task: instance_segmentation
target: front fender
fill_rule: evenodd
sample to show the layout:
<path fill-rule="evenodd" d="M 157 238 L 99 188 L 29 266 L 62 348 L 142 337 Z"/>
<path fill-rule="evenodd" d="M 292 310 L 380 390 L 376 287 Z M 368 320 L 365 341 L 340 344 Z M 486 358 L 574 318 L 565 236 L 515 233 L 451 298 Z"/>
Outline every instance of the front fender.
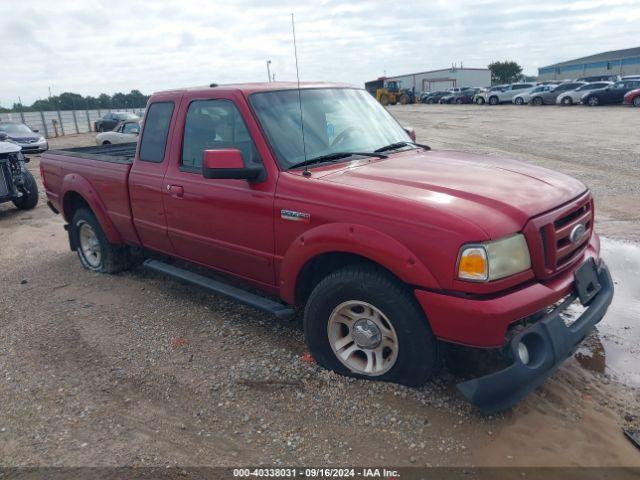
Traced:
<path fill-rule="evenodd" d="M 403 281 L 409 284 L 429 289 L 440 289 L 439 284 L 429 270 L 412 252 L 396 239 L 384 233 L 367 226 L 344 223 L 334 223 L 323 225 L 307 231 L 294 240 L 283 257 L 280 268 L 280 294 L 282 299 L 292 305 L 295 301 L 296 282 L 303 267 L 311 260 L 319 255 L 327 253 L 350 253 L 364 257 L 384 267 Z"/>
<path fill-rule="evenodd" d="M 97 193 L 88 180 L 81 176 L 76 174 L 68 174 L 63 178 L 61 191 L 62 205 L 64 217 L 67 223 L 71 223 L 72 219 L 70 213 L 69 204 L 73 193 L 80 195 L 87 203 L 95 215 L 109 242 L 116 244 L 120 244 L 124 243 L 120 234 L 109 217 L 107 211 L 106 207 Z"/>

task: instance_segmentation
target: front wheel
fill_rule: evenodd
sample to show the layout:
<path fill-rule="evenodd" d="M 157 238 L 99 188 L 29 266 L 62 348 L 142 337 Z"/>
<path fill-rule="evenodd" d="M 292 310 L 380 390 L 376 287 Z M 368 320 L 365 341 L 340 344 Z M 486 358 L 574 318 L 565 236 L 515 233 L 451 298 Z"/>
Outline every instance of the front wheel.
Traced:
<path fill-rule="evenodd" d="M 633 105 L 636 107 L 640 107 L 640 95 L 637 95 L 633 100 Z"/>
<path fill-rule="evenodd" d="M 409 289 L 385 272 L 369 266 L 352 266 L 334 272 L 321 281 L 313 291 L 305 308 L 304 323 L 305 340 L 318 365 L 344 375 L 368 379 L 394 382 L 411 386 L 421 385 L 430 379 L 438 365 L 438 344 L 423 313 Z"/>
<path fill-rule="evenodd" d="M 494 106 L 497 105 L 498 105 L 499 101 L 498 97 L 494 96 L 493 96 L 489 98 L 489 104 Z"/>
<path fill-rule="evenodd" d="M 485 102 L 484 98 L 480 97 L 479 96 L 476 100 L 476 104 L 481 105 L 483 105 Z"/>
<path fill-rule="evenodd" d="M 539 106 L 543 105 L 543 101 L 541 97 L 533 97 L 535 98 L 531 99 L 530 104 L 535 106 Z"/>
<path fill-rule="evenodd" d="M 114 273 L 129 268 L 131 264 L 131 255 L 128 247 L 111 244 L 106 236 L 94 214 L 88 209 L 80 208 L 74 214 L 71 226 L 72 241 L 75 245 L 78 256 L 83 267 L 92 271 L 104 273 Z"/>
<path fill-rule="evenodd" d="M 573 105 L 571 104 L 573 103 L 571 98 L 572 97 L 566 96 L 561 99 L 561 104 L 565 106 Z"/>
<path fill-rule="evenodd" d="M 524 103 L 524 101 L 522 97 L 516 97 L 514 103 L 517 105 L 523 105 Z"/>
<path fill-rule="evenodd" d="M 22 194 L 20 197 L 13 199 L 13 203 L 19 210 L 29 210 L 35 208 L 39 199 L 38 187 L 36 181 L 31 173 L 25 169 L 22 175 L 23 177 L 23 183 L 20 189 Z"/>

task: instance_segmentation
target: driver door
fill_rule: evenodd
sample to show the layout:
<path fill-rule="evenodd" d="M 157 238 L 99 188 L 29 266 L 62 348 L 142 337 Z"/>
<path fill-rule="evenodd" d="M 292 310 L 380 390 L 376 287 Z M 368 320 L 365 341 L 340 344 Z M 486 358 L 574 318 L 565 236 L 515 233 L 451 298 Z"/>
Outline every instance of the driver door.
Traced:
<path fill-rule="evenodd" d="M 260 182 L 231 179 L 205 179 L 202 174 L 202 158 L 205 150 L 236 148 L 241 151 L 245 165 L 264 165 L 254 140 L 258 129 L 248 111 L 244 97 L 235 98 L 232 94 L 223 92 L 212 98 L 200 98 L 186 95 L 181 105 L 168 168 L 165 177 L 164 200 L 169 236 L 177 254 L 182 258 L 265 285 L 274 286 L 274 198 L 277 175 L 267 171 L 265 180 Z"/>

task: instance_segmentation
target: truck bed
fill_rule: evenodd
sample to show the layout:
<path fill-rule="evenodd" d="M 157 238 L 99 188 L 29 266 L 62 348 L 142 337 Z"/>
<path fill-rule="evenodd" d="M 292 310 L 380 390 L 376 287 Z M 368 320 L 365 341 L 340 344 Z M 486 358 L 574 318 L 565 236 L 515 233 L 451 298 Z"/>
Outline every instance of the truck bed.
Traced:
<path fill-rule="evenodd" d="M 136 143 L 84 147 L 47 151 L 42 155 L 41 164 L 46 180 L 45 187 L 49 200 L 56 210 L 64 213 L 64 197 L 67 190 L 76 191 L 87 199 L 93 199 L 94 205 L 99 205 L 102 214 L 108 219 L 120 236 L 119 240 L 135 245 L 138 241 L 132 221 L 129 199 L 128 179 L 136 149 Z M 66 222 L 71 222 L 72 218 L 65 218 Z"/>
<path fill-rule="evenodd" d="M 127 164 L 132 164 L 135 156 L 137 143 L 131 143 L 118 144 L 95 146 L 70 148 L 62 150 L 50 150 L 47 154 L 54 155 L 58 155 L 70 157 L 114 163 Z"/>

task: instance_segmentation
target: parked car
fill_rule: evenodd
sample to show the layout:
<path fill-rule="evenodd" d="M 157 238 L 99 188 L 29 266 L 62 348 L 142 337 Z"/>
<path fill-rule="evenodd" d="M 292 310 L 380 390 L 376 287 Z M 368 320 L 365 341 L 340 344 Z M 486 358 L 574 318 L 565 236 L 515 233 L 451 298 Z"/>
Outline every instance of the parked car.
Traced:
<path fill-rule="evenodd" d="M 120 122 L 114 130 L 96 134 L 96 143 L 99 145 L 103 145 L 127 143 L 136 142 L 140 131 L 140 125 L 139 121 L 132 120 Z"/>
<path fill-rule="evenodd" d="M 455 97 L 456 93 L 449 92 L 448 94 L 440 98 L 439 102 L 437 103 L 444 104 L 450 104 Z"/>
<path fill-rule="evenodd" d="M 439 100 L 443 97 L 450 94 L 450 92 L 446 91 L 435 91 L 426 95 L 421 99 L 422 103 L 430 104 L 439 103 Z"/>
<path fill-rule="evenodd" d="M 545 92 L 537 92 L 531 95 L 530 98 L 529 105 L 554 105 L 558 96 L 564 93 L 580 87 L 586 84 L 583 82 L 566 82 L 556 86 Z"/>
<path fill-rule="evenodd" d="M 48 141 L 41 135 L 37 129 L 32 129 L 28 126 L 22 123 L 14 122 L 0 122 L 0 132 L 6 133 L 8 138 L 20 146 L 23 153 L 38 153 L 46 151 L 48 148 Z"/>
<path fill-rule="evenodd" d="M 537 84 L 531 83 L 515 83 L 502 86 L 501 88 L 489 90 L 483 94 L 485 102 L 490 105 L 497 105 L 502 103 L 511 102 L 516 95 L 524 90 L 532 89 Z"/>
<path fill-rule="evenodd" d="M 481 88 L 480 91 L 475 94 L 473 100 L 475 104 L 481 105 L 486 103 L 487 95 L 491 92 L 496 92 L 504 88 L 507 85 L 496 85 L 494 86 Z"/>
<path fill-rule="evenodd" d="M 576 79 L 575 81 L 578 82 L 594 83 L 595 82 L 614 82 L 620 80 L 620 76 L 616 74 L 607 74 L 603 75 L 598 75 L 581 77 Z"/>
<path fill-rule="evenodd" d="M 153 251 L 200 265 L 250 284 L 246 289 L 160 259 L 146 259 L 145 267 L 233 298 L 282 318 L 292 318 L 296 311 L 304 311 L 304 337 L 312 356 L 321 367 L 354 377 L 419 385 L 430 379 L 439 364 L 440 341 L 505 352 L 506 369 L 458 384 L 461 393 L 485 412 L 506 409 L 543 382 L 563 363 L 602 319 L 613 297 L 613 281 L 599 254 L 599 237 L 594 231 L 594 199 L 586 186 L 569 176 L 526 163 L 469 153 L 437 151 L 415 143 L 415 132 L 404 128 L 365 90 L 329 84 L 266 83 L 159 92 L 151 96 L 138 147 L 85 147 L 45 153 L 41 162 L 43 180 L 52 209 L 63 214 L 71 246 L 87 270 L 110 273 L 131 267 L 131 251 Z M 560 314 L 577 298 L 587 309 L 568 327 Z M 302 117 L 311 135 L 301 139 Z M 305 116 L 290 115 L 301 108 Z"/>
<path fill-rule="evenodd" d="M 451 103 L 460 104 L 467 104 L 472 103 L 475 96 L 480 90 L 480 88 L 469 88 L 462 91 L 455 95 Z"/>
<path fill-rule="evenodd" d="M 555 84 L 547 84 L 545 85 L 538 85 L 532 88 L 519 93 L 513 98 L 512 102 L 517 105 L 522 105 L 527 104 L 530 100 L 531 95 L 537 93 L 542 92 L 546 92 L 550 90 L 556 86 Z"/>
<path fill-rule="evenodd" d="M 601 89 L 588 92 L 582 97 L 581 102 L 586 105 L 593 106 L 612 104 L 621 104 L 624 100 L 625 95 L 632 90 L 640 88 L 640 78 L 636 80 L 630 79 L 622 80 L 609 85 L 606 87 Z"/>
<path fill-rule="evenodd" d="M 29 161 L 22 152 L 22 147 L 10 139 L 5 131 L 0 131 L 0 204 L 11 201 L 18 209 L 23 210 L 33 209 L 37 205 L 39 197 L 37 184 L 33 176 L 29 171 L 26 166 Z"/>
<path fill-rule="evenodd" d="M 130 120 L 134 120 L 139 121 L 140 117 L 132 113 L 126 112 L 110 112 L 105 115 L 100 119 L 94 123 L 94 127 L 96 132 L 101 132 L 113 130 L 120 122 Z"/>
<path fill-rule="evenodd" d="M 572 90 L 566 91 L 559 94 L 556 99 L 556 103 L 567 106 L 580 103 L 582 97 L 586 92 L 594 90 L 603 88 L 611 84 L 613 82 L 606 81 L 597 82 L 589 83 L 583 85 Z"/>
<path fill-rule="evenodd" d="M 624 97 L 624 103 L 626 104 L 630 104 L 636 107 L 640 107 L 640 88 L 629 91 Z"/>

